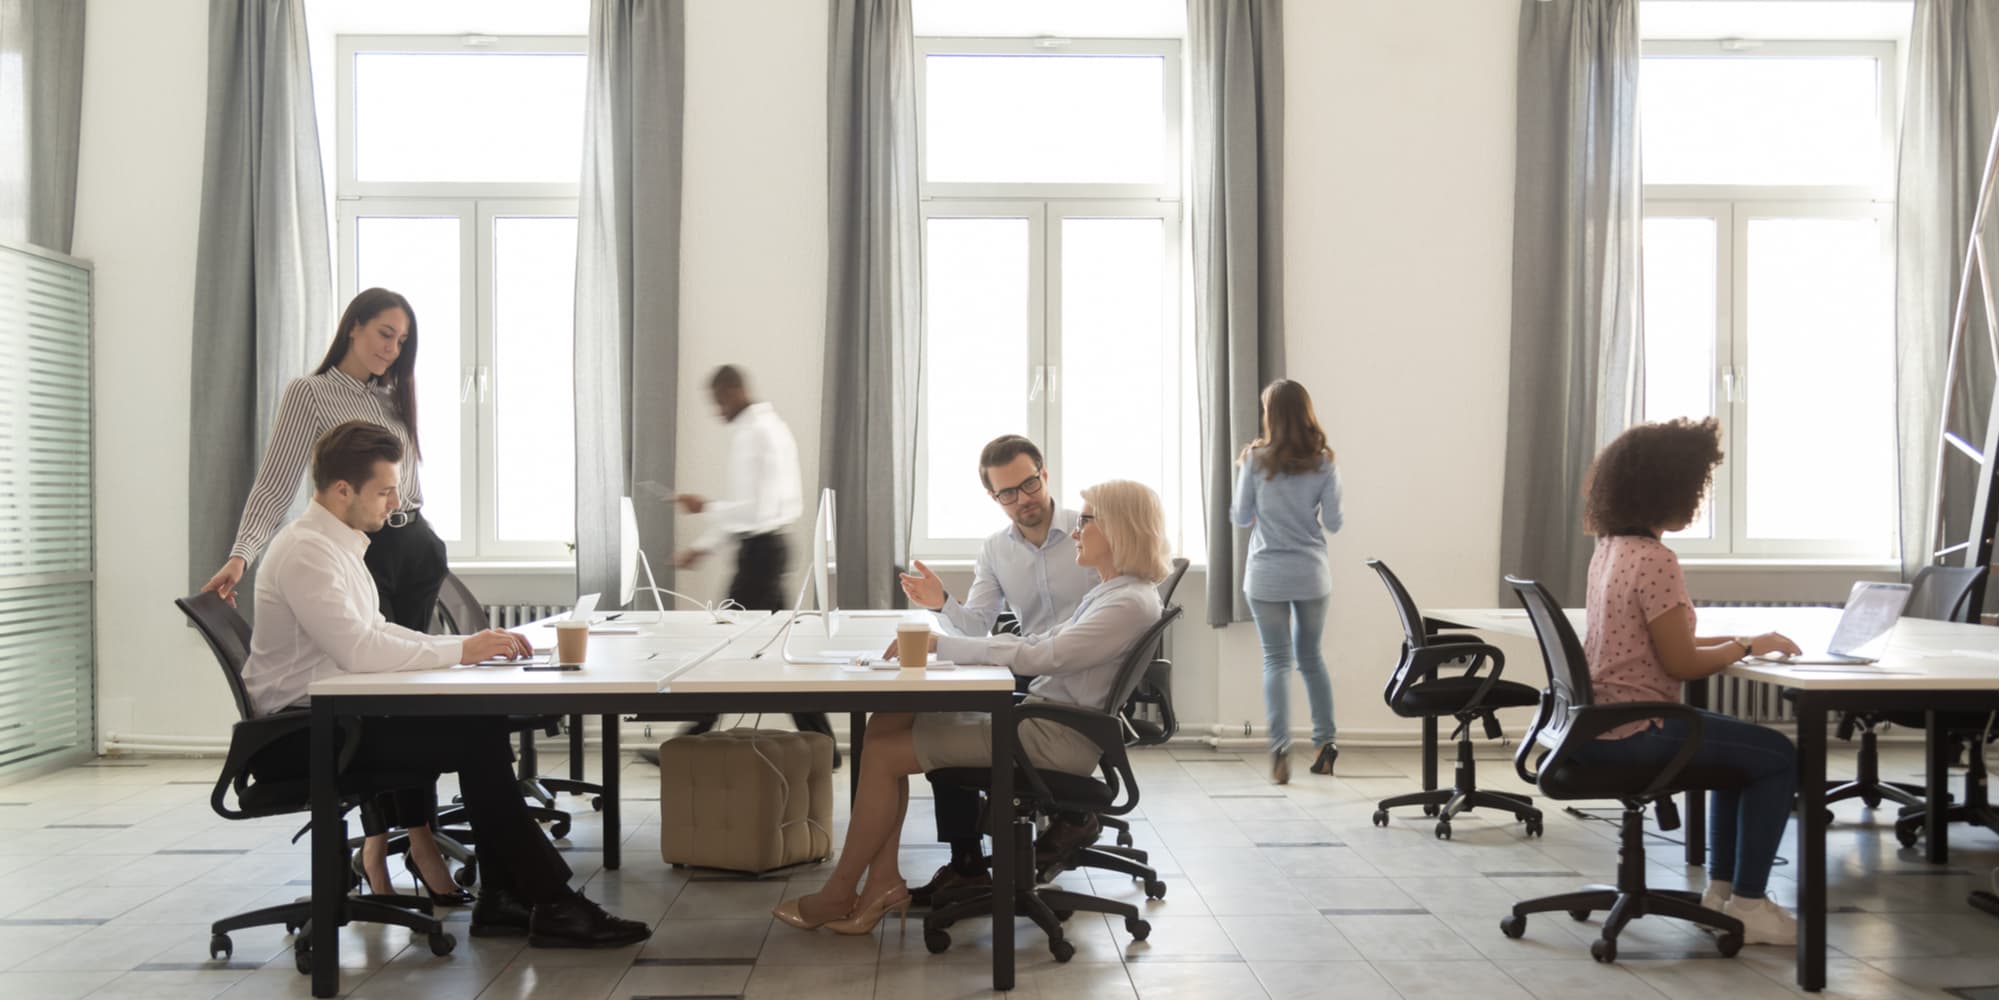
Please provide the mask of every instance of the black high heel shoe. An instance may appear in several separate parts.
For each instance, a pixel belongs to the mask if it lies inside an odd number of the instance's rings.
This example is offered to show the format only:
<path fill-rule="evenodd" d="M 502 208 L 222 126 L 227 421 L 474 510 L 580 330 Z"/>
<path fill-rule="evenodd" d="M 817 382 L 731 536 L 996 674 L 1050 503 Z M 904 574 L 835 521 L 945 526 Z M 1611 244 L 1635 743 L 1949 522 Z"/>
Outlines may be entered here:
<path fill-rule="evenodd" d="M 417 886 L 422 892 L 435 906 L 446 907 L 461 907 L 471 905 L 475 900 L 475 895 L 456 888 L 448 892 L 440 893 L 430 888 L 413 859 L 405 852 L 405 867 L 413 877 Z"/>

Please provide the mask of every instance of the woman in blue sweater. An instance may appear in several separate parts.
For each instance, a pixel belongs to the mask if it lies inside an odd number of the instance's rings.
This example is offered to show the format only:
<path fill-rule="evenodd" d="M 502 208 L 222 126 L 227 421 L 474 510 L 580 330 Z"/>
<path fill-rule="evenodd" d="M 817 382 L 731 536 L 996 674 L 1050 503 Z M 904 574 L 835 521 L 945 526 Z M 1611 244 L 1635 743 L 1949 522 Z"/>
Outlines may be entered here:
<path fill-rule="evenodd" d="M 1332 451 L 1305 389 L 1294 381 L 1279 378 L 1262 393 L 1262 434 L 1243 449 L 1231 516 L 1235 525 L 1251 529 L 1243 586 L 1263 648 L 1265 697 L 1272 759 L 1272 781 L 1285 784 L 1290 778 L 1288 675 L 1295 662 L 1305 684 L 1318 754 L 1311 772 L 1331 775 L 1337 753 L 1331 689 L 1320 647 L 1331 587 L 1324 533 L 1338 532 L 1342 525 L 1340 482 Z"/>

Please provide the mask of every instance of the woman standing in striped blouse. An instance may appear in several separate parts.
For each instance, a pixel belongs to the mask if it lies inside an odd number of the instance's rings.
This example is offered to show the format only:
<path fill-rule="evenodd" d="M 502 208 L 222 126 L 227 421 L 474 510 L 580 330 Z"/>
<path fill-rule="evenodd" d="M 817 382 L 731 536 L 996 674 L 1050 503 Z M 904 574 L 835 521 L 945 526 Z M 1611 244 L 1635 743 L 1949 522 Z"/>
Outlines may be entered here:
<path fill-rule="evenodd" d="M 445 546 L 421 514 L 415 375 L 418 341 L 415 313 L 403 295 L 378 287 L 360 292 L 345 309 L 329 349 L 313 374 L 292 380 L 282 396 L 263 462 L 243 511 L 229 558 L 202 590 L 215 592 L 233 604 L 242 576 L 280 526 L 309 468 L 313 446 L 326 431 L 350 420 L 365 420 L 389 429 L 402 443 L 401 504 L 381 530 L 371 534 L 364 560 L 377 586 L 381 611 L 388 620 L 423 633 L 429 631 L 438 595 L 448 570 Z M 434 899 L 440 902 L 469 902 L 471 898 L 457 891 L 427 824 L 436 807 L 434 790 L 393 796 L 396 816 L 411 832 L 410 853 Z M 364 870 L 376 892 L 387 892 L 386 836 L 372 832 L 363 848 Z"/>

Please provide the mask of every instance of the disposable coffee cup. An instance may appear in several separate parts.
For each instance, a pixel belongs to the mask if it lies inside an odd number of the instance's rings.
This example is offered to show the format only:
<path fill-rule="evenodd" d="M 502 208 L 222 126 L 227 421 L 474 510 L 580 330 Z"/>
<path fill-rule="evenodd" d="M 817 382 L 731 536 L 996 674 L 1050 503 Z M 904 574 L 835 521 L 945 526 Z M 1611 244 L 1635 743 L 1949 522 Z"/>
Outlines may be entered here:
<path fill-rule="evenodd" d="M 899 665 L 905 669 L 915 669 L 924 667 L 928 660 L 931 631 L 928 625 L 923 623 L 903 623 L 898 626 L 896 634 Z"/>
<path fill-rule="evenodd" d="M 586 621 L 565 619 L 554 623 L 557 638 L 556 661 L 559 665 L 579 665 L 584 662 L 590 623 Z"/>

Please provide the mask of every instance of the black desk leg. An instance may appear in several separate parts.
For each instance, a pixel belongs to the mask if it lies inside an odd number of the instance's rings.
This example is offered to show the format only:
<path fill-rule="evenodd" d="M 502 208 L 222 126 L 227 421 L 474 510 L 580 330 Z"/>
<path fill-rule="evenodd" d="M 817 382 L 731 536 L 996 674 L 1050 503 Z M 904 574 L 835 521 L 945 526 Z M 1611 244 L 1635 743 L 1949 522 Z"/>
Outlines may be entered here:
<path fill-rule="evenodd" d="M 335 727 L 332 707 L 326 698 L 312 705 L 309 738 L 309 781 L 311 808 L 310 866 L 312 883 L 310 926 L 306 931 L 312 959 L 312 994 L 316 997 L 334 997 L 339 992 L 340 972 L 338 928 L 348 877 L 344 828 L 335 773 Z"/>
<path fill-rule="evenodd" d="M 1924 836 L 1927 862 L 1940 865 L 1947 861 L 1946 817 L 1948 809 L 1948 771 L 1951 757 L 1950 744 L 1941 730 L 1937 711 L 1925 712 L 1926 750 Z"/>
<path fill-rule="evenodd" d="M 1015 810 L 1013 757 L 1017 740 L 1014 708 L 1010 698 L 992 713 L 992 769 L 990 781 L 989 809 L 993 847 L 992 889 L 993 959 L 993 988 L 1002 992 L 1014 988 L 1015 898 L 1017 881 L 1034 875 L 1016 871 L 1017 846 L 1014 841 Z"/>
<path fill-rule="evenodd" d="M 1806 991 L 1820 991 L 1825 985 L 1827 932 L 1826 865 L 1826 737 L 1827 709 L 1811 691 L 1799 690 L 1796 703 L 1798 722 L 1797 756 L 1799 760 L 1797 870 L 1799 931 L 1796 956 L 1796 978 L 1799 986 Z"/>
<path fill-rule="evenodd" d="M 584 727 L 584 717 L 580 715 L 570 715 L 567 720 L 569 741 L 569 776 L 572 781 L 585 782 L 584 762 L 585 750 Z"/>
<path fill-rule="evenodd" d="M 1706 846 L 1705 841 L 1707 830 L 1706 814 L 1707 792 L 1699 790 L 1689 790 L 1683 794 L 1683 812 L 1685 819 L 1683 826 L 1684 856 L 1685 864 L 1698 867 L 1706 865 Z M 1709 679 L 1684 683 L 1684 702 L 1697 710 L 1709 709 Z"/>
<path fill-rule="evenodd" d="M 850 750 L 846 764 L 850 779 L 850 804 L 854 801 L 857 794 L 867 717 L 866 713 L 857 711 L 850 713 Z"/>
<path fill-rule="evenodd" d="M 620 774 L 622 759 L 619 738 L 619 716 L 615 714 L 601 716 L 603 754 L 602 781 L 604 805 L 603 814 L 603 864 L 606 869 L 615 870 L 622 865 L 622 851 Z"/>
<path fill-rule="evenodd" d="M 1422 724 L 1422 790 L 1428 791 L 1436 790 L 1438 783 L 1438 718 L 1434 716 L 1424 716 Z"/>

